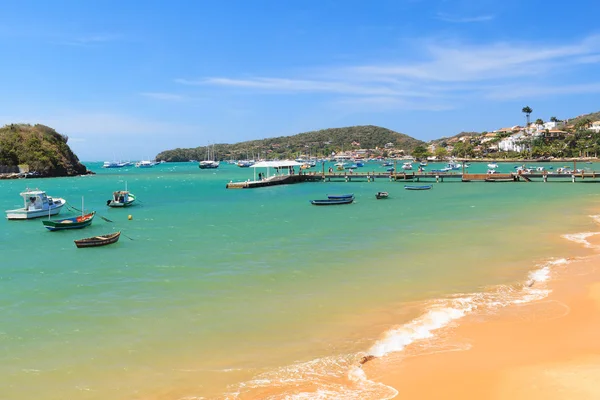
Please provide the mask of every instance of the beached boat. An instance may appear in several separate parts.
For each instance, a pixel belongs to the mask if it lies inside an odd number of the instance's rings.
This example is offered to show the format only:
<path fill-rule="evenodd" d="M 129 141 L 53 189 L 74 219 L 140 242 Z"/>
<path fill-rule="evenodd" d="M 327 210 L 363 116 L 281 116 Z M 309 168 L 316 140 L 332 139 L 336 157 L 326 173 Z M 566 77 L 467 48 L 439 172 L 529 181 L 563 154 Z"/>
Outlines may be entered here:
<path fill-rule="evenodd" d="M 91 224 L 96 213 L 92 211 L 91 213 L 75 217 L 68 218 L 57 220 L 46 220 L 42 221 L 44 226 L 51 231 L 71 229 L 80 229 L 85 227 L 91 225 Z"/>
<path fill-rule="evenodd" d="M 333 195 L 327 195 L 328 199 L 344 199 L 353 198 L 354 196 L 354 194 L 335 194 Z"/>
<path fill-rule="evenodd" d="M 354 197 L 349 197 L 351 198 L 330 199 L 318 200 L 311 200 L 310 203 L 314 205 L 336 205 L 349 204 L 353 202 L 354 201 Z"/>
<path fill-rule="evenodd" d="M 389 192 L 377 192 L 376 194 L 376 198 L 379 199 L 387 199 L 389 194 L 387 193 Z"/>
<path fill-rule="evenodd" d="M 114 233 L 98 236 L 91 237 L 82 239 L 76 240 L 74 242 L 78 248 L 103 246 L 111 244 L 117 242 L 119 239 L 121 233 L 120 231 Z"/>
<path fill-rule="evenodd" d="M 406 185 L 405 184 L 404 189 L 409 190 L 427 190 L 432 189 L 433 185 Z"/>
<path fill-rule="evenodd" d="M 136 199 L 135 195 L 126 190 L 122 191 L 117 191 L 113 192 L 113 196 L 111 200 L 107 200 L 107 206 L 112 207 L 123 207 L 130 206 Z"/>
<path fill-rule="evenodd" d="M 37 190 L 27 190 L 19 194 L 23 197 L 25 207 L 11 210 L 6 210 L 6 218 L 10 220 L 30 219 L 54 215 L 58 214 L 66 203 L 65 199 L 59 198 L 48 197 L 45 191 Z"/>

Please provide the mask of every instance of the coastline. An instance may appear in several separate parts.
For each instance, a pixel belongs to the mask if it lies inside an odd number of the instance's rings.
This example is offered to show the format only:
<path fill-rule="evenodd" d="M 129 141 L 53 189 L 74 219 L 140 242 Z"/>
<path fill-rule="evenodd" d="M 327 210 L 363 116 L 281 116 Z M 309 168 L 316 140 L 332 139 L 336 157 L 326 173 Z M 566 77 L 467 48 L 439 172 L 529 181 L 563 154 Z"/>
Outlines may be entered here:
<path fill-rule="evenodd" d="M 444 399 L 484 398 L 489 399 L 600 399 L 600 387 L 594 383 L 600 376 L 600 342 L 596 339 L 600 322 L 600 253 L 591 256 L 570 259 L 565 263 L 554 267 L 547 288 L 551 291 L 546 298 L 531 302 L 514 304 L 491 312 L 475 313 L 464 317 L 459 325 L 446 327 L 439 332 L 441 343 L 426 353 L 412 351 L 408 345 L 406 351 L 368 360 L 362 367 L 368 379 L 396 389 L 399 398 Z M 599 248 L 600 235 L 587 237 L 586 246 Z M 527 281 L 525 285 L 535 287 L 540 282 Z"/>

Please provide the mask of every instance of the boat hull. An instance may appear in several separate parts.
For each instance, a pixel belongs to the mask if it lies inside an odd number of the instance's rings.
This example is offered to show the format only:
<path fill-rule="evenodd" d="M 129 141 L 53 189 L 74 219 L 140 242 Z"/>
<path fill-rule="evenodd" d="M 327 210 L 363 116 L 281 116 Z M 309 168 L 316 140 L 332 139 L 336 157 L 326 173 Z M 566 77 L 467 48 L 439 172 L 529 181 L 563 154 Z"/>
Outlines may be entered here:
<path fill-rule="evenodd" d="M 386 192 L 380 192 L 376 193 L 376 198 L 379 199 L 387 199 L 388 197 L 388 193 Z"/>
<path fill-rule="evenodd" d="M 95 215 L 95 212 L 88 214 L 83 216 L 68 218 L 60 220 L 48 220 L 42 221 L 45 228 L 51 231 L 63 230 L 74 229 L 81 229 L 88 226 L 92 224 L 93 219 Z"/>
<path fill-rule="evenodd" d="M 335 199 L 317 200 L 311 200 L 310 203 L 314 205 L 321 206 L 332 205 L 336 205 L 351 204 L 354 200 L 353 196 L 352 198 Z"/>
<path fill-rule="evenodd" d="M 32 219 L 57 215 L 65 204 L 64 200 L 60 199 L 55 199 L 59 204 L 52 205 L 49 209 L 33 210 L 29 210 L 25 208 L 14 209 L 6 211 L 6 218 L 10 220 L 19 220 Z"/>
<path fill-rule="evenodd" d="M 337 195 L 327 195 L 328 199 L 336 200 L 343 199 L 349 199 L 354 197 L 354 194 L 341 194 Z"/>
<path fill-rule="evenodd" d="M 404 189 L 409 190 L 428 190 L 432 189 L 433 185 L 414 186 L 408 185 L 406 185 L 405 184 Z"/>
<path fill-rule="evenodd" d="M 76 240 L 74 242 L 77 248 L 96 247 L 103 246 L 115 243 L 119 240 L 120 234 L 122 232 L 118 232 L 109 234 Z"/>

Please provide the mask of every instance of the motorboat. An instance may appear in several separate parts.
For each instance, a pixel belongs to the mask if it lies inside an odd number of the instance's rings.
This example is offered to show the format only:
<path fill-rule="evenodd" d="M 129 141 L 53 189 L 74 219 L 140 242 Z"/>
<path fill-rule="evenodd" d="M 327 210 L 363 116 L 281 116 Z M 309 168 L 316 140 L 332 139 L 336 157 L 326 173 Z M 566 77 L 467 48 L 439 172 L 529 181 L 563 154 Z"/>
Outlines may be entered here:
<path fill-rule="evenodd" d="M 29 219 L 57 215 L 66 203 L 65 199 L 59 198 L 54 198 L 47 195 L 45 191 L 39 190 L 27 190 L 21 193 L 20 194 L 24 201 L 24 206 L 25 207 L 11 210 L 6 210 L 6 218 L 10 220 L 14 220 Z"/>
<path fill-rule="evenodd" d="M 387 199 L 389 195 L 388 192 L 377 192 L 376 194 L 376 198 L 379 199 Z"/>
<path fill-rule="evenodd" d="M 107 206 L 112 207 L 126 207 L 131 205 L 136 199 L 135 195 L 126 190 L 118 191 L 113 192 L 113 195 L 111 199 L 107 201 Z"/>

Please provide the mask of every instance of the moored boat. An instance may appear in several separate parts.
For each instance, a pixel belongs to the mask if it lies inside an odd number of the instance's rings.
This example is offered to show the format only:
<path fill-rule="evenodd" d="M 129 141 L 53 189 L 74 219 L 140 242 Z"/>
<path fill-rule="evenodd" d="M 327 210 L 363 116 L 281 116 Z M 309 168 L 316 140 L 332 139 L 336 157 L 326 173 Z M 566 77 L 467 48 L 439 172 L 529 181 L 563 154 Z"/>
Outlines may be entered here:
<path fill-rule="evenodd" d="M 30 219 L 54 215 L 58 214 L 66 203 L 65 199 L 59 198 L 48 197 L 45 191 L 37 190 L 27 190 L 19 194 L 23 197 L 25 207 L 11 210 L 6 210 L 6 218 L 10 220 Z"/>
<path fill-rule="evenodd" d="M 427 190 L 432 189 L 433 185 L 406 185 L 405 184 L 404 189 L 409 190 Z"/>
<path fill-rule="evenodd" d="M 114 233 L 92 237 L 76 240 L 74 242 L 78 248 L 91 247 L 95 247 L 107 245 L 117 242 L 119 239 L 121 233 L 120 231 Z"/>
<path fill-rule="evenodd" d="M 45 228 L 51 231 L 71 229 L 80 229 L 85 227 L 91 225 L 91 224 L 96 213 L 92 212 L 87 214 L 75 217 L 68 218 L 57 220 L 46 220 L 42 221 Z"/>
<path fill-rule="evenodd" d="M 349 204 L 353 202 L 354 201 L 354 197 L 349 197 L 351 198 L 328 199 L 320 200 L 311 200 L 310 203 L 314 205 L 336 205 Z"/>
<path fill-rule="evenodd" d="M 376 198 L 379 199 L 387 199 L 389 195 L 388 192 L 377 192 L 376 194 Z"/>
<path fill-rule="evenodd" d="M 130 206 L 136 199 L 135 195 L 126 190 L 122 191 L 117 191 L 113 192 L 112 200 L 107 200 L 107 206 L 112 207 L 123 207 Z"/>
<path fill-rule="evenodd" d="M 339 194 L 327 195 L 328 199 L 344 199 L 353 198 L 354 196 L 353 192 L 352 194 Z"/>

